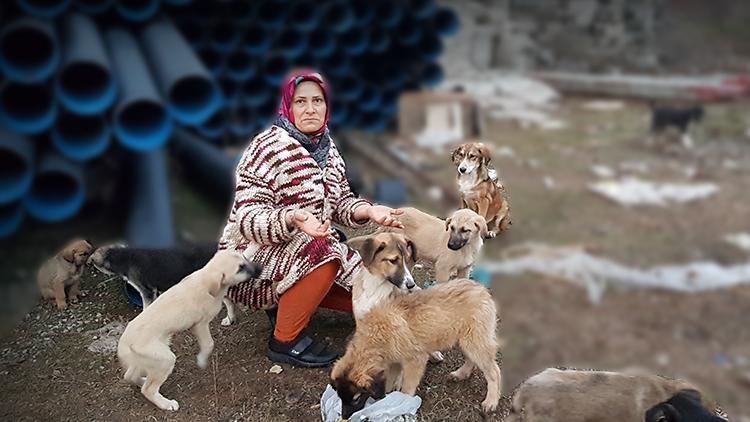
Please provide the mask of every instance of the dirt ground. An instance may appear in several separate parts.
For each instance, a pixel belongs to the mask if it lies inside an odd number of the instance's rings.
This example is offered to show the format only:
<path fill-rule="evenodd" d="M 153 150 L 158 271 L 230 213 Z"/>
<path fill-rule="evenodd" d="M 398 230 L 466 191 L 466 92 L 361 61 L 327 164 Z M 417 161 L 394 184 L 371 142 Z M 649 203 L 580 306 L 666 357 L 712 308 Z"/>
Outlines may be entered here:
<path fill-rule="evenodd" d="M 531 240 L 556 245 L 584 245 L 598 254 L 627 265 L 640 266 L 707 260 L 728 264 L 748 261 L 748 255 L 721 240 L 725 234 L 750 230 L 750 140 L 746 132 L 750 124 L 750 103 L 709 106 L 704 124 L 695 131 L 696 150 L 667 152 L 645 146 L 643 138 L 648 123 L 646 106 L 633 103 L 616 112 L 589 112 L 580 107 L 585 100 L 566 100 L 557 114 L 569 123 L 565 130 L 546 132 L 502 122 L 490 123 L 485 140 L 497 147 L 511 147 L 513 156 L 497 156 L 494 161 L 510 192 L 514 224 L 507 234 L 486 244 L 485 259 L 496 259 L 506 247 Z M 173 348 L 178 357 L 176 369 L 161 391 L 180 402 L 180 411 L 169 415 L 155 408 L 134 388 L 123 383 L 114 351 L 118 332 L 138 312 L 124 301 L 120 282 L 89 272 L 84 279 L 85 298 L 62 313 L 49 304 L 37 303 L 12 332 L 0 340 L 0 420 L 215 421 L 320 421 L 318 402 L 327 382 L 327 369 L 297 369 L 284 365 L 280 375 L 268 372 L 272 365 L 264 356 L 270 327 L 264 313 L 244 313 L 232 327 L 211 326 L 217 345 L 208 369 L 198 370 L 194 358 L 198 347 L 191 335 L 176 335 Z M 503 387 L 507 394 L 525 378 L 551 365 L 616 370 L 636 365 L 664 375 L 688 378 L 696 383 L 728 411 L 733 420 L 750 421 L 750 285 L 699 294 L 683 294 L 666 291 L 610 289 L 599 305 L 590 304 L 582 287 L 562 280 L 526 274 L 493 279 L 492 292 L 499 305 L 501 320 Z M 590 168 L 593 164 L 608 165 L 620 174 L 630 174 L 621 163 L 645 163 L 645 180 L 710 181 L 720 185 L 720 192 L 709 199 L 667 208 L 624 208 L 591 193 L 586 185 L 596 179 Z M 1 245 L 0 266 L 4 279 L 30 279 L 38 261 L 75 233 L 98 243 L 115 240 L 120 229 L 105 219 L 86 214 L 67 225 L 29 229 Z M 506 398 L 497 414 L 484 418 L 478 409 L 486 388 L 478 373 L 464 383 L 449 382 L 447 374 L 461 363 L 458 351 L 452 350 L 443 364 L 430 365 L 418 393 L 424 400 L 418 416 L 423 421 L 501 420 Z M 206 205 L 204 198 L 174 180 L 176 221 L 183 239 L 213 238 L 222 224 L 223 211 Z M 314 319 L 310 331 L 341 348 L 354 325 L 350 316 L 321 311 Z M 440 176 L 449 180 L 454 176 L 446 155 L 433 160 Z M 430 274 L 418 273 L 423 282 Z"/>

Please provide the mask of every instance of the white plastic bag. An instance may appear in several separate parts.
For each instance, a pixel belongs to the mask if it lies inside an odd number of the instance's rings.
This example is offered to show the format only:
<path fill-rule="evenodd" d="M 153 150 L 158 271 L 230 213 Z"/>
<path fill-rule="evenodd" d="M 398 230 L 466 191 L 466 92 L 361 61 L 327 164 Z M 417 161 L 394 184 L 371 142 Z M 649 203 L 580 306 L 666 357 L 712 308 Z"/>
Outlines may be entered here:
<path fill-rule="evenodd" d="M 363 409 L 353 414 L 348 422 L 412 422 L 416 421 L 416 413 L 420 406 L 422 401 L 419 396 L 412 396 L 399 392 L 391 392 L 381 400 L 376 401 L 369 397 Z M 339 422 L 341 419 L 341 410 L 342 404 L 335 390 L 328 384 L 320 401 L 321 414 L 323 422 Z"/>

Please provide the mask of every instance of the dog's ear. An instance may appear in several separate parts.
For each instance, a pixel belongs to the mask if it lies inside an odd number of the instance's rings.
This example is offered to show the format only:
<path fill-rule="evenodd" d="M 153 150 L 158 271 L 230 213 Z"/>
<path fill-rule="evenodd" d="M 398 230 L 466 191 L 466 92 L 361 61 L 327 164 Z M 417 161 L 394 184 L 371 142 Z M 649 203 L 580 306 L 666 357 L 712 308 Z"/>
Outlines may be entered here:
<path fill-rule="evenodd" d="M 407 238 L 406 240 L 408 249 L 411 257 L 412 265 L 416 263 L 417 259 L 417 250 L 416 245 L 412 241 Z"/>
<path fill-rule="evenodd" d="M 491 156 L 490 151 L 488 147 L 482 143 L 477 143 L 478 151 L 482 159 L 483 164 L 488 165 L 491 160 Z"/>
<path fill-rule="evenodd" d="M 211 296 L 215 297 L 220 294 L 222 288 L 225 284 L 226 276 L 227 275 L 223 273 L 222 272 L 221 277 L 218 281 L 213 281 L 210 286 L 209 290 L 209 294 L 211 294 Z"/>
<path fill-rule="evenodd" d="M 372 264 L 376 254 L 385 246 L 381 243 L 376 245 L 376 240 L 372 237 L 368 236 L 361 238 L 355 238 L 346 243 L 358 252 L 362 258 L 363 263 L 366 267 Z"/>
<path fill-rule="evenodd" d="M 68 247 L 62 251 L 61 256 L 64 260 L 70 263 L 75 263 L 76 253 L 77 251 L 75 246 L 70 246 Z"/>
<path fill-rule="evenodd" d="M 660 403 L 647 411 L 645 415 L 645 422 L 676 422 L 678 413 L 676 409 L 671 405 L 667 403 Z"/>
<path fill-rule="evenodd" d="M 453 150 L 451 154 L 451 161 L 454 163 L 456 163 L 458 155 L 463 151 L 463 145 L 460 145 Z"/>
<path fill-rule="evenodd" d="M 484 218 L 480 218 L 475 220 L 475 226 L 478 228 L 480 236 L 483 238 L 486 238 L 488 233 L 488 229 L 486 220 Z"/>
<path fill-rule="evenodd" d="M 447 217 L 445 221 L 445 229 L 447 232 L 450 228 L 450 224 L 452 220 L 452 217 Z"/>
<path fill-rule="evenodd" d="M 385 396 L 385 387 L 386 381 L 384 371 L 381 371 L 374 376 L 373 376 L 369 387 L 367 390 L 374 399 L 377 400 L 383 399 Z"/>

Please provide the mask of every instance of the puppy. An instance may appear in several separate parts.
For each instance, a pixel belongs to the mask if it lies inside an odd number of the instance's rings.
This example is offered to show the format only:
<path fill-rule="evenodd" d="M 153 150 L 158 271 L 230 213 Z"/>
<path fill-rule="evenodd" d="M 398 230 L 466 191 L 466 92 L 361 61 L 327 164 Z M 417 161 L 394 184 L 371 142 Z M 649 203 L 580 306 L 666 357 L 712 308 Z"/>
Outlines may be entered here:
<path fill-rule="evenodd" d="M 666 400 L 681 390 L 697 390 L 695 386 L 685 381 L 668 379 L 653 374 L 576 370 L 565 370 L 549 368 L 525 381 L 513 392 L 511 415 L 507 421 L 602 421 L 609 420 L 642 422 L 646 411 L 657 404 Z"/>
<path fill-rule="evenodd" d="M 487 382 L 487 393 L 482 405 L 484 411 L 489 412 L 495 409 L 501 394 L 501 372 L 495 359 L 498 348 L 496 335 L 497 319 L 496 305 L 486 288 L 470 280 L 457 280 L 451 283 L 441 284 L 426 290 L 419 290 L 407 295 L 398 295 L 373 307 L 357 324 L 356 330 L 343 357 L 337 361 L 331 373 L 331 384 L 342 401 L 342 416 L 345 420 L 363 407 L 368 398 L 382 399 L 394 383 L 387 375 L 395 365 L 403 371 L 403 382 L 401 392 L 414 395 L 424 373 L 430 351 L 448 349 L 458 344 L 467 360 L 458 370 L 451 373 L 452 378 L 463 380 L 469 377 L 475 365 L 482 371 Z"/>
<path fill-rule="evenodd" d="M 159 408 L 165 410 L 179 410 L 179 405 L 177 401 L 165 398 L 158 390 L 172 372 L 176 358 L 170 347 L 171 337 L 176 333 L 190 329 L 197 339 L 200 350 L 197 356 L 197 363 L 200 368 L 205 368 L 214 345 L 210 332 L 209 323 L 220 312 L 222 300 L 229 287 L 258 276 L 262 270 L 259 265 L 246 261 L 242 255 L 236 252 L 220 251 L 202 268 L 196 271 L 158 297 L 153 303 L 128 324 L 118 343 L 118 357 L 125 371 L 124 380 L 141 387 L 142 394 Z"/>
<path fill-rule="evenodd" d="M 651 104 L 651 134 L 655 136 L 662 137 L 668 136 L 670 132 L 676 132 L 684 148 L 692 148 L 693 144 L 692 140 L 688 132 L 691 124 L 700 122 L 704 115 L 704 110 L 702 106 L 681 107 L 667 106 L 659 106 Z"/>
<path fill-rule="evenodd" d="M 470 209 L 462 209 L 455 212 L 444 221 L 414 208 L 406 207 L 398 218 L 403 225 L 403 229 L 388 229 L 395 232 L 403 232 L 407 238 L 411 240 L 417 252 L 417 259 L 429 262 L 433 265 L 437 282 L 445 282 L 456 276 L 460 278 L 467 278 L 478 257 L 483 243 L 483 239 L 489 235 L 486 220 Z"/>
<path fill-rule="evenodd" d="M 217 243 L 206 243 L 193 246 L 185 246 L 176 248 L 156 249 L 131 248 L 124 245 L 109 245 L 98 248 L 90 257 L 88 262 L 100 271 L 106 274 L 120 276 L 140 294 L 144 309 L 148 307 L 158 295 L 175 285 L 188 275 L 205 266 L 217 251 Z"/>
<path fill-rule="evenodd" d="M 647 411 L 645 415 L 645 422 L 723 422 L 727 420 L 708 410 L 702 401 L 702 397 L 699 391 L 693 390 L 682 390 L 663 403 L 658 404 Z"/>
<path fill-rule="evenodd" d="M 457 170 L 457 181 L 462 200 L 462 207 L 471 209 L 486 219 L 489 229 L 486 237 L 492 238 L 508 229 L 510 223 L 510 207 L 506 195 L 505 188 L 498 178 L 495 169 L 490 165 L 491 158 L 489 149 L 483 143 L 464 143 L 452 151 L 451 159 Z"/>
<path fill-rule="evenodd" d="M 68 298 L 72 301 L 76 301 L 80 292 L 80 279 L 87 260 L 93 249 L 91 244 L 84 240 L 76 239 L 67 244 L 62 250 L 42 264 L 37 273 L 37 284 L 43 298 L 48 299 L 54 298 L 58 309 L 63 310 L 67 308 L 66 287 L 69 287 Z"/>
<path fill-rule="evenodd" d="M 421 289 L 415 282 L 409 269 L 414 266 L 417 254 L 414 243 L 401 234 L 384 232 L 368 236 L 362 236 L 348 240 L 347 245 L 358 251 L 362 258 L 363 264 L 352 277 L 352 293 L 353 311 L 356 322 L 361 320 L 370 310 L 373 306 L 390 300 L 397 295 Z M 434 362 L 441 362 L 445 359 L 440 351 L 430 352 L 430 360 Z"/>
<path fill-rule="evenodd" d="M 359 320 L 370 311 L 372 307 L 389 300 L 399 294 L 418 288 L 409 269 L 414 265 L 417 253 L 414 244 L 401 234 L 391 233 L 379 233 L 374 235 L 357 237 L 349 240 L 346 244 L 361 255 L 363 265 L 353 274 L 352 285 L 352 300 L 355 319 Z"/>

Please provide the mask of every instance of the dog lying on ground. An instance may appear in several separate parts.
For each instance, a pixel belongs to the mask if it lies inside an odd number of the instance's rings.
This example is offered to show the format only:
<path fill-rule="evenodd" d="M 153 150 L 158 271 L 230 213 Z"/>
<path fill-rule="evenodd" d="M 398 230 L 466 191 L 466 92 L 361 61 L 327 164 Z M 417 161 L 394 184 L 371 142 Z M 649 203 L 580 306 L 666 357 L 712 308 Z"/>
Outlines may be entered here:
<path fill-rule="evenodd" d="M 124 245 L 110 245 L 97 248 L 87 261 L 100 271 L 106 274 L 120 276 L 141 295 L 144 310 L 148 307 L 160 293 L 164 292 L 179 282 L 188 275 L 205 266 L 217 251 L 217 243 L 206 243 L 193 246 L 185 246 L 176 248 L 154 249 L 131 248 Z"/>
<path fill-rule="evenodd" d="M 724 417 L 716 414 L 707 409 L 703 403 L 701 393 L 695 390 L 682 390 L 663 403 L 660 403 L 648 410 L 645 415 L 645 422 L 723 422 L 728 420 Z"/>
<path fill-rule="evenodd" d="M 77 239 L 70 242 L 59 252 L 53 257 L 44 262 L 37 272 L 37 284 L 43 298 L 48 299 L 54 298 L 58 309 L 63 310 L 67 308 L 66 291 L 68 287 L 67 300 L 76 301 L 80 292 L 80 277 L 83 272 L 87 260 L 93 249 L 91 244 L 84 240 Z"/>
<path fill-rule="evenodd" d="M 159 408 L 165 410 L 179 410 L 178 401 L 167 399 L 158 391 L 173 370 L 176 358 L 170 347 L 171 337 L 176 333 L 190 329 L 197 339 L 200 350 L 197 356 L 197 363 L 200 368 L 205 368 L 214 346 L 209 327 L 210 321 L 214 319 L 220 310 L 222 301 L 229 287 L 258 276 L 262 270 L 259 265 L 246 261 L 240 253 L 225 251 L 220 251 L 202 268 L 196 271 L 158 297 L 153 303 L 128 324 L 118 343 L 118 357 L 125 371 L 124 376 L 125 380 L 141 387 L 142 394 Z"/>
<path fill-rule="evenodd" d="M 671 131 L 673 137 L 675 132 L 680 141 L 685 148 L 693 148 L 693 142 L 689 134 L 690 125 L 701 121 L 704 115 L 704 109 L 701 105 L 686 107 L 665 106 L 651 105 L 651 134 L 658 137 L 664 137 L 669 136 Z"/>
<path fill-rule="evenodd" d="M 356 322 L 361 320 L 370 310 L 374 306 L 390 300 L 394 297 L 420 288 L 415 282 L 409 269 L 415 264 L 417 253 L 414 243 L 401 234 L 385 232 L 367 236 L 356 237 L 348 241 L 347 245 L 358 251 L 362 258 L 363 264 L 354 275 L 352 281 L 352 293 L 353 311 Z M 440 350 L 430 353 L 430 359 L 434 362 L 442 362 L 444 358 Z"/>
<path fill-rule="evenodd" d="M 483 143 L 464 143 L 452 151 L 451 159 L 457 170 L 457 181 L 462 200 L 462 207 L 470 209 L 486 219 L 488 228 L 487 237 L 492 238 L 508 229 L 510 223 L 510 206 L 507 199 L 504 186 L 498 178 L 495 169 L 490 165 L 491 157 L 489 149 Z"/>
<path fill-rule="evenodd" d="M 488 233 L 486 220 L 470 209 L 462 209 L 455 212 L 444 221 L 414 208 L 406 207 L 398 218 L 403 225 L 404 229 L 387 229 L 394 232 L 403 232 L 408 239 L 415 245 L 417 253 L 417 259 L 429 262 L 433 265 L 437 283 L 445 282 L 454 277 L 467 278 L 479 255 L 483 242 Z"/>
<path fill-rule="evenodd" d="M 346 419 L 363 407 L 368 398 L 382 399 L 393 386 L 394 380 L 389 377 L 395 367 L 403 372 L 402 392 L 414 395 L 423 376 L 430 351 L 448 349 L 458 344 L 467 361 L 458 369 L 450 374 L 453 378 L 463 380 L 470 376 L 475 365 L 482 371 L 487 382 L 487 393 L 482 405 L 484 411 L 489 412 L 495 409 L 501 396 L 501 372 L 495 359 L 498 348 L 496 335 L 497 321 L 496 305 L 486 288 L 470 280 L 456 280 L 450 283 L 440 284 L 426 290 L 419 290 L 409 294 L 396 296 L 371 308 L 369 313 L 357 322 L 357 327 L 343 357 L 337 361 L 331 373 L 331 384 L 342 401 L 342 417 Z"/>
<path fill-rule="evenodd" d="M 642 422 L 646 411 L 652 407 L 668 399 L 681 390 L 698 390 L 695 386 L 685 381 L 669 379 L 660 376 L 638 372 L 626 373 L 548 368 L 524 381 L 513 393 L 511 415 L 505 420 L 509 422 L 518 421 L 532 422 L 539 421 L 599 421 L 616 420 L 620 422 Z"/>

